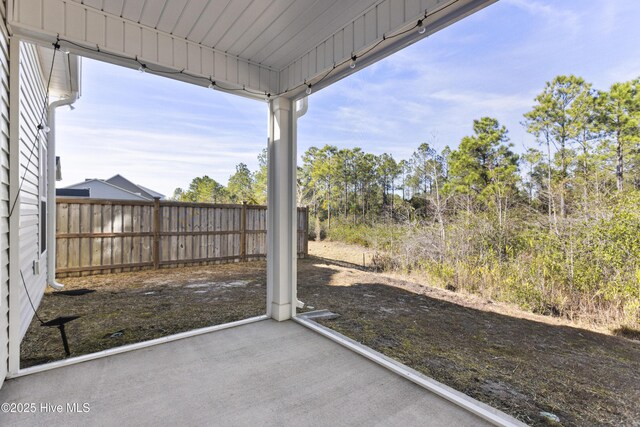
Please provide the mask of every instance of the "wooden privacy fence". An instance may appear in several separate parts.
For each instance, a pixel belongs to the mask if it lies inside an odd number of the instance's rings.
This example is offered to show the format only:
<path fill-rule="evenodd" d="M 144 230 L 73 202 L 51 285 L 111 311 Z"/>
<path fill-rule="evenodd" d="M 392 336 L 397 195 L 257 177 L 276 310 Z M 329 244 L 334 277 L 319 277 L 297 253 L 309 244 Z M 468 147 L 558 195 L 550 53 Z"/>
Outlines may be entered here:
<path fill-rule="evenodd" d="M 266 220 L 267 206 L 252 205 L 206 204 L 158 201 L 146 202 L 115 200 L 75 199 L 58 198 L 56 205 L 57 224 L 56 231 L 56 265 L 58 277 L 107 273 L 197 264 L 243 261 L 266 258 Z M 297 251 L 299 258 L 308 255 L 308 208 L 297 208 Z"/>

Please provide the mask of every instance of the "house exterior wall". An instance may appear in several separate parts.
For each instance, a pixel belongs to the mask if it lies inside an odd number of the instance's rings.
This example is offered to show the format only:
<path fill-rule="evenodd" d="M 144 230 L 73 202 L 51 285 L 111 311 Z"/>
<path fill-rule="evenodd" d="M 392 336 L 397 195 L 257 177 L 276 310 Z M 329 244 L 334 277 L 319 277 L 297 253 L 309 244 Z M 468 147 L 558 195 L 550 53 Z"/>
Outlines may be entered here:
<path fill-rule="evenodd" d="M 5 2 L 0 0 L 0 386 L 6 376 L 8 368 L 8 335 L 9 271 L 9 141 L 9 47 L 8 34 L 5 22 L 6 10 Z"/>
<path fill-rule="evenodd" d="M 19 83 L 20 93 L 19 106 L 20 174 L 21 183 L 20 194 L 19 248 L 20 258 L 19 267 L 29 294 L 27 295 L 23 286 L 14 286 L 13 289 L 20 289 L 20 340 L 23 337 L 34 315 L 29 298 L 35 307 L 38 307 L 46 286 L 46 251 L 42 252 L 40 246 L 46 236 L 40 236 L 41 220 L 46 222 L 46 218 L 40 218 L 40 204 L 42 197 L 46 197 L 46 181 L 45 176 L 47 133 L 37 129 L 38 124 L 46 120 L 47 109 L 46 94 L 46 82 L 43 77 L 42 67 L 34 45 L 20 42 L 20 64 Z M 39 262 L 38 272 L 34 267 L 34 260 Z"/>

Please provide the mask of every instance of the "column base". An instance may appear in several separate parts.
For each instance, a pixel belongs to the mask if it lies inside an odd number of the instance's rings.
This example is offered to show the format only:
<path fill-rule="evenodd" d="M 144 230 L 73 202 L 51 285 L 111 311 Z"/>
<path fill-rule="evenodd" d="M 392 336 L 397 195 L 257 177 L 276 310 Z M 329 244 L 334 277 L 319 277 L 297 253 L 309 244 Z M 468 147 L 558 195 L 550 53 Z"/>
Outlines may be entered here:
<path fill-rule="evenodd" d="M 290 304 L 279 304 L 274 302 L 271 306 L 271 316 L 274 320 L 279 321 L 283 321 L 291 319 L 292 308 Z"/>

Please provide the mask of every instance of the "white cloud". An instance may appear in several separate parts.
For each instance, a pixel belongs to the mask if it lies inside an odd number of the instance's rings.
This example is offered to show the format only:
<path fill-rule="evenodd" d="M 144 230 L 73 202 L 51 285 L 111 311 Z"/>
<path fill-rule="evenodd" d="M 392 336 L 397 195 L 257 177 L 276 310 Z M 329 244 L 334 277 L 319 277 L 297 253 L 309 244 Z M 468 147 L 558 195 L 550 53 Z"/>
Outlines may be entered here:
<path fill-rule="evenodd" d="M 573 10 L 565 9 L 561 8 L 559 2 L 555 1 L 551 3 L 533 0 L 502 0 L 501 3 L 505 3 L 523 10 L 535 17 L 544 19 L 548 25 L 556 27 L 563 27 L 571 32 L 575 35 L 579 33 L 582 29 L 582 14 Z"/>
<path fill-rule="evenodd" d="M 531 107 L 533 96 L 526 96 L 518 94 L 506 94 L 475 91 L 454 91 L 446 89 L 445 90 L 437 91 L 430 95 L 431 98 L 453 104 L 461 105 L 465 105 L 474 110 L 479 111 L 486 111 L 488 115 L 500 113 L 504 111 L 523 110 Z"/>
<path fill-rule="evenodd" d="M 508 127 L 516 139 L 522 139 L 520 122 L 523 114 L 532 104 L 536 93 L 529 88 L 515 93 L 499 84 L 502 77 L 494 70 L 501 68 L 501 63 L 486 69 L 444 61 L 440 57 L 416 61 L 414 52 L 406 50 L 384 61 L 376 72 L 383 76 L 371 81 L 366 72 L 352 77 L 311 97 L 309 117 L 304 119 L 300 129 L 301 152 L 312 145 L 323 145 L 327 143 L 347 147 L 359 146 L 375 153 L 389 152 L 400 158 L 407 158 L 419 144 L 429 139 L 432 133 L 437 134 L 436 143 L 440 147 L 457 145 L 462 137 L 471 133 L 473 120 L 485 116 L 494 116 Z M 315 132 L 319 128 L 323 129 L 322 135 Z M 332 104 L 338 106 L 333 108 L 325 107 Z M 490 83 L 479 84 L 483 79 Z"/>

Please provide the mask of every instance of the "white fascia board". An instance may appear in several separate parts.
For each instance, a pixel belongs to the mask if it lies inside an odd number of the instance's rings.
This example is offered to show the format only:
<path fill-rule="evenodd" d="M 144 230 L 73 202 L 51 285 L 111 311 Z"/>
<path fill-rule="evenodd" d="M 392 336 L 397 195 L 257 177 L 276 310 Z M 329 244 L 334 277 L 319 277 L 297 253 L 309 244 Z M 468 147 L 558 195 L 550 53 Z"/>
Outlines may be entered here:
<path fill-rule="evenodd" d="M 308 84 L 312 84 L 312 90 L 316 91 L 331 84 L 408 46 L 496 2 L 498 0 L 382 0 L 318 45 L 295 60 L 280 71 L 280 87 L 285 96 L 296 99 L 304 96 Z M 418 20 L 422 20 L 426 31 L 420 35 L 416 27 Z M 353 70 L 349 66 L 353 54 L 357 56 L 357 65 Z"/>
<path fill-rule="evenodd" d="M 82 4 L 67 0 L 13 0 L 9 9 L 8 22 L 11 32 L 40 43 L 54 43 L 58 36 L 75 44 L 60 42 L 72 53 L 131 68 L 139 68 L 136 59 L 154 69 L 148 72 L 206 87 L 210 79 L 220 84 L 219 90 L 231 89 L 235 94 L 262 99 L 265 93 L 279 94 L 279 71 L 157 30 Z M 237 90 L 244 88 L 248 91 Z"/>

